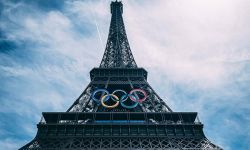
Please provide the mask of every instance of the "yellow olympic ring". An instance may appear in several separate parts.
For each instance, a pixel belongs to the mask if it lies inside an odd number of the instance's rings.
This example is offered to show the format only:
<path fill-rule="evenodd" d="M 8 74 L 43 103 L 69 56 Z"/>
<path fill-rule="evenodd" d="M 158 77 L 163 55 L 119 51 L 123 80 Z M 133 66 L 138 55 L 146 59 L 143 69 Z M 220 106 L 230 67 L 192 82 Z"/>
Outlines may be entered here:
<path fill-rule="evenodd" d="M 109 108 L 114 108 L 118 106 L 119 104 L 119 99 L 116 95 L 112 94 L 108 94 L 110 95 L 104 95 L 101 99 L 101 103 L 104 107 Z M 116 103 L 115 104 L 110 106 L 105 104 L 104 101 L 105 100 L 107 96 L 111 96 L 111 97 L 115 98 Z"/>

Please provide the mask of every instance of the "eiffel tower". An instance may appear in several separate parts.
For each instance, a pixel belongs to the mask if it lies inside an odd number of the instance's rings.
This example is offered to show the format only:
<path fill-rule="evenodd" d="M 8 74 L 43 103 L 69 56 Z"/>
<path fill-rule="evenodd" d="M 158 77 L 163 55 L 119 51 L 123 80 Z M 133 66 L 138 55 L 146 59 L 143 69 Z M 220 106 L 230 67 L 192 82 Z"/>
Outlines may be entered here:
<path fill-rule="evenodd" d="M 209 141 L 205 136 L 203 130 L 203 125 L 199 120 L 197 116 L 197 112 L 173 112 L 167 104 L 160 98 L 147 81 L 147 71 L 143 68 L 138 67 L 131 52 L 126 33 L 122 16 L 123 10 L 123 6 L 120 1 L 111 2 L 111 21 L 108 38 L 105 51 L 100 66 L 91 70 L 90 75 L 91 82 L 73 104 L 66 112 L 43 112 L 41 121 L 37 125 L 38 130 L 37 134 L 33 140 L 19 150 L 107 150 L 123 150 L 127 149 L 132 150 L 200 150 L 223 150 Z"/>

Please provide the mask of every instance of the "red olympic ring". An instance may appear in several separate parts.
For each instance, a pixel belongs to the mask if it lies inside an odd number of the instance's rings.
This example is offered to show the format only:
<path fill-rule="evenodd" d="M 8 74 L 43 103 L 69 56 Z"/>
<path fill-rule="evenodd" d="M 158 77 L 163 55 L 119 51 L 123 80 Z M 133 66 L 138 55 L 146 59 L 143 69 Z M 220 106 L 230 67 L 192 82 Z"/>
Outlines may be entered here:
<path fill-rule="evenodd" d="M 146 101 L 147 95 L 147 94 L 144 90 L 140 89 L 133 89 L 132 92 L 131 90 L 129 94 L 132 95 L 134 94 L 132 93 L 139 92 L 143 93 L 144 97 L 140 99 L 137 100 L 137 99 L 134 98 L 139 96 L 135 95 L 135 97 L 131 96 L 130 95 L 130 99 L 134 101 L 139 101 L 137 102 L 142 103 L 145 99 Z"/>

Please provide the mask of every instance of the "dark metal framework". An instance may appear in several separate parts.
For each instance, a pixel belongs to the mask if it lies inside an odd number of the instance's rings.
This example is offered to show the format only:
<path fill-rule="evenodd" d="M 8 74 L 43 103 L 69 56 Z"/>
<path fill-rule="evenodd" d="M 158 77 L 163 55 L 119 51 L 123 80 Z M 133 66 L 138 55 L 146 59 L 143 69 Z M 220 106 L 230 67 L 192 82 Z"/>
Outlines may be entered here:
<path fill-rule="evenodd" d="M 137 66 L 132 54 L 127 37 L 124 24 L 122 17 L 123 10 L 122 3 L 120 2 L 113 2 L 111 5 L 111 12 L 112 14 L 110 27 L 109 32 L 108 39 L 106 47 L 100 66 L 100 68 L 136 68 Z"/>
<path fill-rule="evenodd" d="M 173 112 L 165 102 L 156 93 L 147 81 L 147 71 L 142 68 L 138 68 L 131 52 L 128 42 L 122 17 L 123 8 L 121 2 L 116 1 L 111 3 L 111 9 L 112 17 L 110 27 L 108 40 L 103 58 L 99 68 L 95 68 L 90 71 L 91 82 L 73 104 L 66 112 L 44 112 L 41 120 L 37 126 L 38 130 L 36 137 L 30 142 L 21 148 L 21 150 L 93 150 L 93 149 L 102 150 L 106 149 L 111 150 L 139 149 L 156 150 L 222 150 L 219 147 L 211 143 L 205 136 L 203 132 L 203 125 L 199 120 L 196 112 Z M 145 101 L 132 109 L 128 109 L 120 107 L 112 108 L 106 108 L 101 105 L 94 102 L 91 96 L 93 91 L 102 88 L 112 91 L 118 89 L 122 89 L 126 91 L 137 88 L 143 89 L 148 95 Z"/>

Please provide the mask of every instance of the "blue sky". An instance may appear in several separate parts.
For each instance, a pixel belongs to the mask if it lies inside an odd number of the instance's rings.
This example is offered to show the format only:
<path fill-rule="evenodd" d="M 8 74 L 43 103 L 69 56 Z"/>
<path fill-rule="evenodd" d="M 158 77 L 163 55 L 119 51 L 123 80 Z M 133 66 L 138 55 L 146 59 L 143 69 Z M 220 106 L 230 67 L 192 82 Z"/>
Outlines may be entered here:
<path fill-rule="evenodd" d="M 140 0 L 136 1 L 130 0 L 124 0 L 124 20 L 131 48 L 138 66 L 143 67 L 149 72 L 149 82 L 158 93 L 174 111 L 197 111 L 200 119 L 205 125 L 204 132 L 211 141 L 228 150 L 243 150 L 250 149 L 250 49 L 250 2 L 246 0 L 167 0 Z M 93 1 L 87 0 L 83 1 L 39 0 L 32 1 L 24 0 L 1 0 L 0 5 L 0 104 L 0 148 L 5 149 L 16 149 L 33 139 L 36 133 L 36 125 L 40 120 L 42 111 L 66 111 L 89 83 L 89 70 L 99 65 L 103 54 L 108 32 L 110 18 L 109 1 Z"/>

